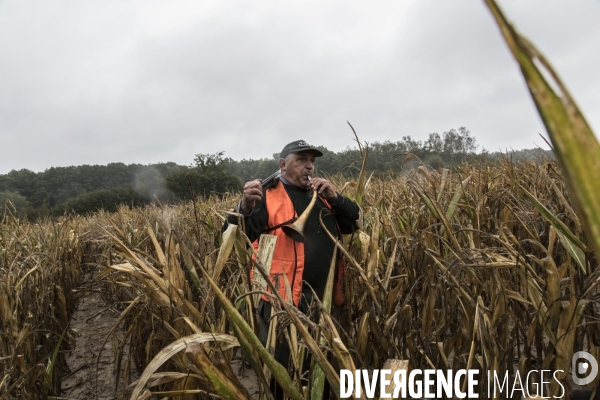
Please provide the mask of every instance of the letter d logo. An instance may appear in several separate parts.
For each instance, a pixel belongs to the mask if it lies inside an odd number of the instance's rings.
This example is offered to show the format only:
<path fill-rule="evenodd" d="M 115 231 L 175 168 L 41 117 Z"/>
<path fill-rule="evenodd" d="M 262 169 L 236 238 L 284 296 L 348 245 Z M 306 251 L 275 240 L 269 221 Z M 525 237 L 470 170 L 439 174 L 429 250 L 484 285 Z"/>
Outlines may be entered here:
<path fill-rule="evenodd" d="M 572 367 L 571 369 L 573 381 L 576 385 L 584 386 L 592 382 L 596 377 L 598 373 L 598 364 L 594 357 L 589 353 L 584 351 L 580 351 L 575 353 L 572 359 Z M 583 378 L 579 378 L 578 375 L 588 375 Z M 577 362 L 582 359 L 586 361 L 581 362 Z"/>

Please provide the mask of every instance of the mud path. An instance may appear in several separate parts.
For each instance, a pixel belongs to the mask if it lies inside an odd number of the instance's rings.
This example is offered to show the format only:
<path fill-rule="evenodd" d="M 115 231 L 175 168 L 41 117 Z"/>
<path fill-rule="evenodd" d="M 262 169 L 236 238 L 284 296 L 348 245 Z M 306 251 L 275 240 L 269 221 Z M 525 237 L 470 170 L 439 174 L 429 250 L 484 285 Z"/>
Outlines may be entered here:
<path fill-rule="evenodd" d="M 118 391 L 115 387 L 115 349 L 122 334 L 120 327 L 115 330 L 116 335 L 110 337 L 102 348 L 103 343 L 118 319 L 119 313 L 107 302 L 98 288 L 91 287 L 92 276 L 91 272 L 86 272 L 79 291 L 79 301 L 72 317 L 70 327 L 73 338 L 66 356 L 67 365 L 69 369 L 62 377 L 61 392 L 61 398 L 72 399 L 106 400 L 110 399 L 127 398 L 123 393 L 124 389 L 122 383 L 126 367 L 122 366 Z M 128 355 L 128 346 L 125 346 L 122 362 L 124 365 Z M 138 377 L 132 366 L 128 375 L 134 377 L 130 382 Z"/>
<path fill-rule="evenodd" d="M 129 353 L 129 345 L 125 346 L 123 356 L 118 388 L 115 387 L 116 370 L 115 365 L 115 351 L 122 338 L 122 326 L 118 327 L 105 343 L 104 342 L 117 322 L 119 315 L 119 311 L 112 307 L 112 303 L 107 301 L 100 288 L 92 286 L 93 274 L 90 269 L 84 275 L 78 291 L 78 302 L 70 323 L 70 333 L 72 337 L 69 343 L 71 349 L 66 351 L 65 358 L 69 369 L 62 375 L 61 393 L 60 398 L 72 400 L 78 399 L 101 400 L 128 399 L 131 391 L 123 387 L 123 375 L 126 371 L 125 363 Z M 235 351 L 232 361 L 232 368 L 243 386 L 247 388 L 253 400 L 258 399 L 258 383 L 254 371 L 248 367 L 242 367 L 241 349 Z M 140 376 L 132 365 L 127 371 L 129 383 L 134 381 Z"/>
<path fill-rule="evenodd" d="M 247 365 L 243 366 L 242 356 L 241 353 L 241 349 L 238 348 L 235 352 L 231 362 L 232 368 L 237 377 L 242 385 L 247 389 L 250 395 L 250 400 L 259 400 L 259 386 L 258 379 L 255 372 Z"/>

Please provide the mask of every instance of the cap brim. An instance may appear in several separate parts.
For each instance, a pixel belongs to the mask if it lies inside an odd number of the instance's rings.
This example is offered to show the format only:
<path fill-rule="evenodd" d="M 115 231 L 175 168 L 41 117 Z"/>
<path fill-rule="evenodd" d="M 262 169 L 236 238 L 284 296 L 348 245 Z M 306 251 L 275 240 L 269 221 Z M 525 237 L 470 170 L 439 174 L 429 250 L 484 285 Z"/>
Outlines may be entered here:
<path fill-rule="evenodd" d="M 317 149 L 313 148 L 309 148 L 311 149 L 304 149 L 298 153 L 305 152 L 311 153 L 315 155 L 315 157 L 319 157 L 323 156 L 323 153 Z"/>

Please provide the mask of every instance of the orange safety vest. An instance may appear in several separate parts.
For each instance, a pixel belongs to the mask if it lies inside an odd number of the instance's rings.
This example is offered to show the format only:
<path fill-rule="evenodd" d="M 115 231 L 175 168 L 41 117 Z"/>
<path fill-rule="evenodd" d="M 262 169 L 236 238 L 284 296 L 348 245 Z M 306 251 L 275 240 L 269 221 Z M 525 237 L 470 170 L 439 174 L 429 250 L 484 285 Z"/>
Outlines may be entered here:
<path fill-rule="evenodd" d="M 302 280 L 304 268 L 304 244 L 293 240 L 284 233 L 281 226 L 291 223 L 297 218 L 297 214 L 283 184 L 283 182 L 265 191 L 265 204 L 267 204 L 268 222 L 265 231 L 269 231 L 274 227 L 280 226 L 269 233 L 275 235 L 277 239 L 270 270 L 270 280 L 278 290 L 283 299 L 287 301 L 286 287 L 283 273 L 287 278 L 295 306 L 299 306 L 302 290 Z M 344 286 L 345 267 L 340 256 L 338 258 L 338 266 L 334 282 L 333 301 L 334 306 L 342 306 L 345 300 Z M 253 245 L 254 249 L 258 252 L 258 240 L 254 240 Z M 331 210 L 331 206 L 322 198 L 325 205 Z M 268 302 L 269 298 L 263 294 L 262 299 Z M 250 272 L 252 279 L 254 271 Z"/>

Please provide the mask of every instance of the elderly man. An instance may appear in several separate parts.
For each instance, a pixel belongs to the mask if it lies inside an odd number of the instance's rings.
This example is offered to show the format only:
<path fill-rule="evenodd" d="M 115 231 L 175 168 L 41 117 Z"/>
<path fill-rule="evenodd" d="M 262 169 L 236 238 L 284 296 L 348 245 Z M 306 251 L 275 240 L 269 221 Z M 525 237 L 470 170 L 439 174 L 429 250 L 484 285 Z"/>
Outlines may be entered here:
<path fill-rule="evenodd" d="M 290 288 L 294 303 L 301 311 L 306 312 L 313 296 L 308 284 L 322 299 L 335 245 L 318 220 L 320 212 L 327 230 L 335 237 L 354 232 L 357 228 L 356 222 L 359 216 L 359 206 L 348 198 L 337 193 L 327 179 L 314 177 L 315 159 L 322 156 L 322 152 L 302 140 L 297 140 L 286 145 L 281 152 L 279 163 L 281 171 L 280 182 L 263 192 L 261 180 L 247 182 L 244 187 L 243 196 L 237 210 L 244 216 L 247 235 L 257 248 L 259 236 L 264 233 L 278 236 L 270 272 L 270 279 L 283 297 L 287 301 L 284 273 Z M 314 190 L 319 194 L 313 210 L 309 215 L 304 228 L 304 242 L 297 242 L 286 235 L 280 227 L 291 223 L 304 212 L 311 200 Z M 258 306 L 261 342 L 266 343 L 268 329 L 268 321 L 271 314 L 271 305 L 267 296 L 263 296 Z M 275 358 L 286 367 L 289 361 L 289 349 L 285 339 L 277 341 Z M 336 276 L 336 291 L 333 303 L 339 306 L 343 301 L 343 269 L 340 261 Z M 228 223 L 238 224 L 235 216 L 230 216 Z"/>

